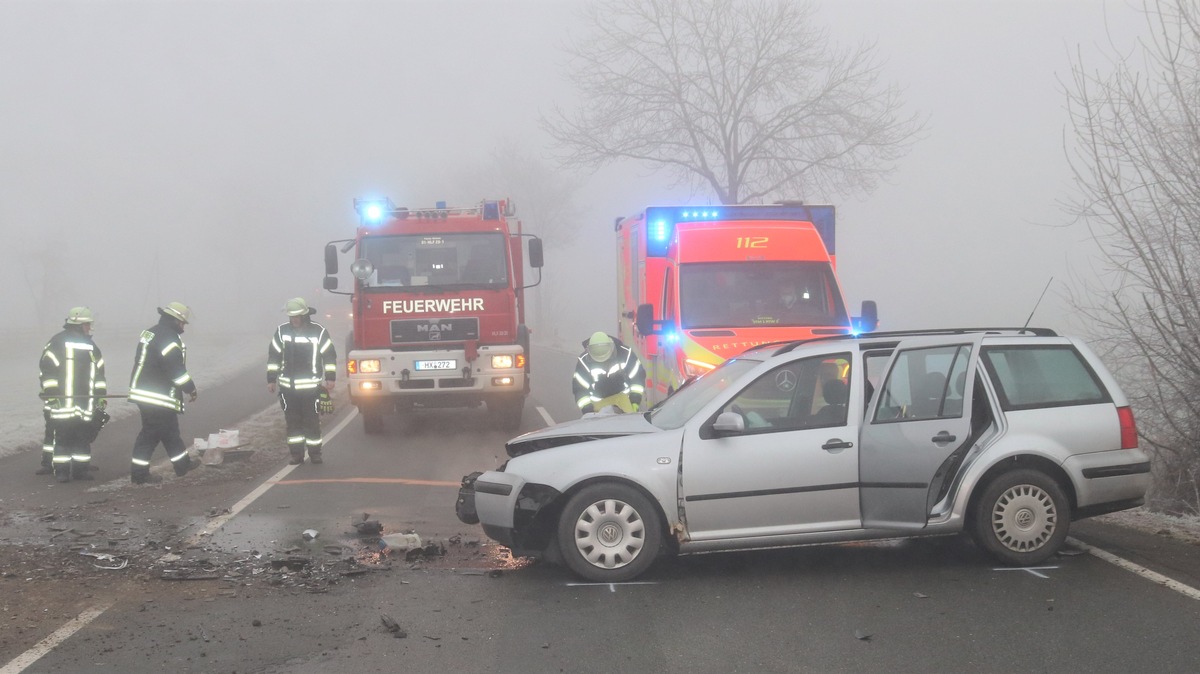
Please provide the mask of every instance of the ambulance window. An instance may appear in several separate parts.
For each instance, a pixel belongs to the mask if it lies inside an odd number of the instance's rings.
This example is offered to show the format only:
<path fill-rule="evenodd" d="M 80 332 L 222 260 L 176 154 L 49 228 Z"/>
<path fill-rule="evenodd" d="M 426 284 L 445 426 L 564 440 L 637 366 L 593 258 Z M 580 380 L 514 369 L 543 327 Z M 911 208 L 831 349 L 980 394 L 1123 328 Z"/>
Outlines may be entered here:
<path fill-rule="evenodd" d="M 662 305 L 663 307 L 663 317 L 664 321 L 674 323 L 676 313 L 675 302 L 673 269 L 668 267 L 665 274 L 663 294 L 664 294 Z"/>

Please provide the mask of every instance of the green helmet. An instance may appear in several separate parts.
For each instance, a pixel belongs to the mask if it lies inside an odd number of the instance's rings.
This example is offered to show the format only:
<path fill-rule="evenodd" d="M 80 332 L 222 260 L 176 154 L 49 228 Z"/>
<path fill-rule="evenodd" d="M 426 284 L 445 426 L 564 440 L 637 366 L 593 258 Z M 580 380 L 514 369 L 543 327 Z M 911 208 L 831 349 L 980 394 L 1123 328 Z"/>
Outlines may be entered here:
<path fill-rule="evenodd" d="M 66 324 L 73 325 L 89 324 L 94 322 L 93 312 L 87 307 L 81 306 L 75 307 L 69 310 L 66 320 Z"/>
<path fill-rule="evenodd" d="M 595 360 L 599 362 L 607 361 L 612 356 L 614 349 L 614 343 L 612 338 L 607 334 L 601 331 L 594 333 L 588 341 L 587 350 L 590 356 Z"/>
<path fill-rule="evenodd" d="M 315 309 L 311 309 L 303 298 L 298 297 L 288 300 L 285 304 L 284 310 L 290 317 L 311 315 L 315 313 Z"/>
<path fill-rule="evenodd" d="M 186 305 L 178 302 L 172 302 L 159 309 L 160 313 L 176 319 L 186 324 L 190 321 L 191 311 Z"/>

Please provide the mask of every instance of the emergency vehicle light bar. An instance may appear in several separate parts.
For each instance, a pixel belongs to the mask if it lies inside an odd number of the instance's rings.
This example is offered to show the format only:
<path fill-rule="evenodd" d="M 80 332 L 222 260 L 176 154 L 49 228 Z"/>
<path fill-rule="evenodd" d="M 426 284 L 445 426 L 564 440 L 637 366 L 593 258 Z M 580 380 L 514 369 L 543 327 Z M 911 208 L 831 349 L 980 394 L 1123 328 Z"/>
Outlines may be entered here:
<path fill-rule="evenodd" d="M 676 225 L 681 222 L 714 221 L 749 221 L 778 220 L 811 222 L 820 234 L 830 255 L 835 255 L 835 207 L 831 205 L 805 205 L 792 202 L 786 202 L 781 204 L 765 205 L 730 205 L 718 207 L 694 207 L 686 206 L 648 207 L 645 213 L 646 255 L 656 257 L 665 256 Z"/>
<path fill-rule="evenodd" d="M 396 209 L 389 198 L 384 198 L 376 198 L 354 199 L 354 207 L 360 218 L 363 225 L 371 225 L 380 223 Z"/>
<path fill-rule="evenodd" d="M 433 208 L 426 208 L 411 210 L 405 207 L 398 207 L 386 198 L 367 198 L 354 200 L 354 206 L 363 226 L 377 225 L 390 217 L 403 220 L 409 217 L 436 219 L 445 218 L 451 215 L 479 215 L 485 220 L 499 220 L 503 216 L 512 216 L 514 212 L 511 202 L 499 201 L 484 201 L 478 205 L 467 207 L 447 207 L 446 201 L 438 201 Z"/>

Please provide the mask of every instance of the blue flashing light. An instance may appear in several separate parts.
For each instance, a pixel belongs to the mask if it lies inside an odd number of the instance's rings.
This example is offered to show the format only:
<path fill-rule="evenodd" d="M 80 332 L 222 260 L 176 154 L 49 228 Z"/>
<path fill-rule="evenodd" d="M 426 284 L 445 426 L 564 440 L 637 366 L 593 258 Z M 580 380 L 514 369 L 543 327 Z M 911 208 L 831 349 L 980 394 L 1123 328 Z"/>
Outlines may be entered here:
<path fill-rule="evenodd" d="M 666 241 L 668 229 L 667 222 L 661 219 L 657 219 L 651 226 L 649 234 L 650 238 L 655 241 L 662 242 Z"/>
<path fill-rule="evenodd" d="M 382 222 L 396 210 L 389 198 L 367 198 L 365 199 L 355 199 L 354 204 L 355 210 L 359 215 L 361 223 L 368 226 L 372 225 L 376 225 Z"/>
<path fill-rule="evenodd" d="M 483 205 L 483 220 L 500 220 L 500 213 L 499 202 L 495 201 L 485 201 Z"/>
<path fill-rule="evenodd" d="M 647 247 L 647 256 L 658 257 L 665 256 L 676 225 L 681 222 L 752 220 L 788 220 L 812 222 L 822 238 L 830 254 L 836 254 L 835 239 L 835 208 L 830 205 L 811 205 L 788 203 L 768 205 L 731 205 L 720 207 L 648 207 L 645 212 Z"/>

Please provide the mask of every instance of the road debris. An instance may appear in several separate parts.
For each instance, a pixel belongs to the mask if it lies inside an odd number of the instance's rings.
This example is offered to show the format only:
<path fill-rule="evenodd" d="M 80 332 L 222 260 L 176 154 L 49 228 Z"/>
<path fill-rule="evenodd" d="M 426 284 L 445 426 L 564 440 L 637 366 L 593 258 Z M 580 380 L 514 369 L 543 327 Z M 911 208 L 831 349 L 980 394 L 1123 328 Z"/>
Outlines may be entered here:
<path fill-rule="evenodd" d="M 360 536 L 377 536 L 381 534 L 383 530 L 382 523 L 377 520 L 364 520 L 357 522 L 353 522 L 352 525 Z"/>
<path fill-rule="evenodd" d="M 312 529 L 307 529 L 302 532 L 302 537 L 307 541 L 316 539 L 319 535 L 319 531 Z"/>
<path fill-rule="evenodd" d="M 408 635 L 395 620 L 386 614 L 381 614 L 381 621 L 385 629 L 392 634 L 393 637 L 398 638 L 406 638 Z"/>
<path fill-rule="evenodd" d="M 421 548 L 422 543 L 419 535 L 414 532 L 407 533 L 397 533 L 384 535 L 379 538 L 379 545 L 381 550 L 388 554 L 396 552 L 408 551 Z"/>

